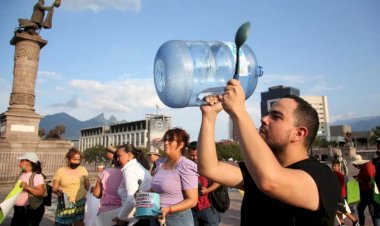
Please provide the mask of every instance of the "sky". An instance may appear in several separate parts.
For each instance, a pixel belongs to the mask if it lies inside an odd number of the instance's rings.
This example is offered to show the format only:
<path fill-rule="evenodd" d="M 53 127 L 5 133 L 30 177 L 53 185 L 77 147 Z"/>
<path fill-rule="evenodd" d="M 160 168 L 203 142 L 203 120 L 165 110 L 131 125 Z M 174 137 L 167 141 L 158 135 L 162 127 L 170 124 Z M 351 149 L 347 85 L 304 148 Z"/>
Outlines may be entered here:
<path fill-rule="evenodd" d="M 146 114 L 164 114 L 172 117 L 172 127 L 182 127 L 189 132 L 192 141 L 197 139 L 201 118 L 199 107 L 169 108 L 163 104 L 156 93 L 153 77 L 154 60 L 157 51 L 162 44 L 170 40 L 206 40 L 234 41 L 235 33 L 238 27 L 248 20 L 251 24 L 251 29 L 246 43 L 255 53 L 258 63 L 264 70 L 264 75 L 259 78 L 255 92 L 246 102 L 247 109 L 257 127 L 260 125 L 260 93 L 267 91 L 269 87 L 281 85 L 297 88 L 302 96 L 327 96 L 331 122 L 342 119 L 380 115 L 380 0 L 313 0 L 307 1 L 291 0 L 135 0 L 62 0 L 60 8 L 55 8 L 52 29 L 41 30 L 40 35 L 49 42 L 41 51 L 35 92 L 36 98 L 35 111 L 43 116 L 64 112 L 82 121 L 90 119 L 103 112 L 108 119 L 112 114 L 119 120 L 133 121 L 143 119 Z M 9 106 L 9 98 L 12 90 L 14 46 L 9 43 L 18 24 L 17 18 L 30 18 L 33 6 L 38 0 L 0 0 L 0 113 L 6 111 Z M 218 116 L 215 140 L 228 139 L 228 115 L 223 112 Z M 44 5 L 51 5 L 53 1 L 46 0 Z"/>

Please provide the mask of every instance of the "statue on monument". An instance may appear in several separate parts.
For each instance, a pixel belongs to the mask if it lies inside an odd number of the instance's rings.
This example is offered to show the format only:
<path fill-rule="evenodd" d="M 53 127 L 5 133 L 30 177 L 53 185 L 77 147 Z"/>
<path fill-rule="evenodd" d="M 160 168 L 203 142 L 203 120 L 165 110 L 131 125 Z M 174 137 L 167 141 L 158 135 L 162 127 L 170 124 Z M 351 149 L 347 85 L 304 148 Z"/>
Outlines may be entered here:
<path fill-rule="evenodd" d="M 33 9 L 33 13 L 30 20 L 21 18 L 18 19 L 19 23 L 19 27 L 18 27 L 16 32 L 27 32 L 32 35 L 37 34 L 36 30 L 37 31 L 42 29 L 42 27 L 46 29 L 50 29 L 52 26 L 52 19 L 54 11 L 54 7 L 59 7 L 61 2 L 61 0 L 55 0 L 52 6 L 44 6 L 44 0 L 38 0 L 38 2 L 34 5 Z M 48 14 L 45 19 L 45 11 L 48 11 Z"/>
<path fill-rule="evenodd" d="M 344 135 L 346 143 L 347 146 L 350 147 L 354 147 L 354 144 L 352 140 L 352 132 L 347 131 Z"/>

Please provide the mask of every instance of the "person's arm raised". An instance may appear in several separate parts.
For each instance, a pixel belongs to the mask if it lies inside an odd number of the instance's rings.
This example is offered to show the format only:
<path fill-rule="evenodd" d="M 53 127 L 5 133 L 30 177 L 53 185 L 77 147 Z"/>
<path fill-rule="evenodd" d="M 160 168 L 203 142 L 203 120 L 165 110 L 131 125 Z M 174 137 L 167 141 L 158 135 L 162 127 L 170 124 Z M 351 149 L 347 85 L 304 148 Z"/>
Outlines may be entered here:
<path fill-rule="evenodd" d="M 241 188 L 242 183 L 243 179 L 242 174 L 239 168 L 235 166 L 223 162 L 219 162 L 217 156 L 215 142 L 215 126 L 217 115 L 222 109 L 222 106 L 220 102 L 222 96 L 211 96 L 204 99 L 208 104 L 201 107 L 202 115 L 202 120 L 198 140 L 198 169 L 201 175 L 203 175 L 211 180 L 225 185 L 231 187 L 236 187 Z"/>

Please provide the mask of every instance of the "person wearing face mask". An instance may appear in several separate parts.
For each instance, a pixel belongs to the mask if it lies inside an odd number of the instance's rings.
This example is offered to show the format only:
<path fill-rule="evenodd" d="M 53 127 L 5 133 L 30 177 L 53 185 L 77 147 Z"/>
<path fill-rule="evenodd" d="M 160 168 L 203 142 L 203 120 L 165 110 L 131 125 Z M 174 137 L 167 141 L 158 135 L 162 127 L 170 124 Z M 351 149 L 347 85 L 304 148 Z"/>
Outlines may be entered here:
<path fill-rule="evenodd" d="M 11 226 L 20 226 L 25 225 L 38 226 L 44 214 L 45 210 L 43 203 L 43 195 L 45 194 L 44 177 L 41 171 L 41 164 L 36 153 L 32 152 L 26 152 L 20 157 L 18 157 L 19 165 L 21 172 L 19 179 L 22 181 L 20 185 L 23 189 L 23 190 L 17 199 L 15 203 L 14 210 L 14 214 L 11 222 Z"/>
<path fill-rule="evenodd" d="M 59 197 L 67 196 L 67 201 L 64 207 L 61 202 L 58 202 L 56 213 L 55 224 L 57 226 L 61 226 L 70 225 L 74 223 L 75 226 L 79 226 L 84 225 L 83 221 L 85 208 L 87 190 L 89 189 L 90 185 L 88 174 L 86 167 L 80 166 L 81 158 L 81 153 L 77 148 L 73 147 L 66 153 L 67 165 L 58 169 L 55 174 L 53 180 L 53 191 Z"/>

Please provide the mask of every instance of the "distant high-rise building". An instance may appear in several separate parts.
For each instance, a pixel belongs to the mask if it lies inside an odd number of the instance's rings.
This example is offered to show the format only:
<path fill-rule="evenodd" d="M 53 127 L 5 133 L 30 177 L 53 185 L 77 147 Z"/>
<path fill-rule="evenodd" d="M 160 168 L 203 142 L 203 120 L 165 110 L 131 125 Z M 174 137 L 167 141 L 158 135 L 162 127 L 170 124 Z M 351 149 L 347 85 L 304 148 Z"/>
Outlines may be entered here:
<path fill-rule="evenodd" d="M 281 85 L 277 86 L 268 88 L 268 91 L 264 92 L 261 93 L 261 117 L 262 117 L 267 114 L 271 106 L 278 100 L 283 97 L 287 95 L 294 95 L 299 97 L 300 93 L 299 89 L 291 87 L 288 87 Z"/>
<path fill-rule="evenodd" d="M 231 117 L 229 117 L 228 128 L 228 133 L 229 133 L 228 135 L 229 139 L 233 141 L 238 142 L 237 133 L 236 135 L 234 127 Z"/>
<path fill-rule="evenodd" d="M 319 137 L 323 137 L 329 140 L 331 135 L 330 132 L 329 118 L 328 105 L 327 96 L 301 96 L 301 97 L 316 109 L 318 114 L 319 120 L 319 127 L 317 136 Z"/>

